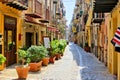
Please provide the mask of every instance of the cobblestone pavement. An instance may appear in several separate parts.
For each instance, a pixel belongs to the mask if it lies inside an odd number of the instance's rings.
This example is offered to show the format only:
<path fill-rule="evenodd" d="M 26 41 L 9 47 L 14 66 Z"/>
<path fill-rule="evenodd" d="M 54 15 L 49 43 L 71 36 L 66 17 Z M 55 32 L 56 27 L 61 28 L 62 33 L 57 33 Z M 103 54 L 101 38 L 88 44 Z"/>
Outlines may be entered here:
<path fill-rule="evenodd" d="M 108 73 L 107 68 L 92 55 L 90 53 L 86 53 L 83 49 L 72 43 L 70 44 L 68 45 L 70 46 L 67 46 L 63 57 L 61 57 L 63 58 L 57 61 L 53 64 L 49 64 L 48 66 L 42 67 L 41 71 L 37 72 L 29 72 L 27 80 L 116 80 L 114 76 Z M 16 71 L 14 67 L 16 66 L 14 65 L 12 66 L 11 66 L 0 72 L 0 80 L 17 80 L 17 75 Z"/>

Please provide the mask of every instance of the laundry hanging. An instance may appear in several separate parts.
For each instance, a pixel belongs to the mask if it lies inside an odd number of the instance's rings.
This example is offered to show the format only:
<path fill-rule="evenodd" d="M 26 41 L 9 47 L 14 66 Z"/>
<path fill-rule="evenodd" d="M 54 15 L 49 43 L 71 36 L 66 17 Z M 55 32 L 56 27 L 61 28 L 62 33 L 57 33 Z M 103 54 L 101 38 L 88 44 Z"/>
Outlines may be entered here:
<path fill-rule="evenodd" d="M 114 47 L 115 45 L 115 51 L 120 52 L 120 27 L 118 27 L 112 40 L 111 39 L 111 43 L 113 44 Z"/>

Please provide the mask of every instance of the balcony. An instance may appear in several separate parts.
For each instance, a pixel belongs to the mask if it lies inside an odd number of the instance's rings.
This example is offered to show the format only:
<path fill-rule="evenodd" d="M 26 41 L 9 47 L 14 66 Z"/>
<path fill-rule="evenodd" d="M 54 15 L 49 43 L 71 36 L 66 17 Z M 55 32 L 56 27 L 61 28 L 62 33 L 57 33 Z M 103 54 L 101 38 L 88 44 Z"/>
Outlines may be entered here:
<path fill-rule="evenodd" d="M 1 0 L 1 2 L 6 3 L 6 5 L 10 6 L 11 7 L 15 8 L 19 10 L 27 10 L 28 8 L 27 9 L 28 4 L 28 0 L 15 0 L 17 1 L 13 0 Z"/>
<path fill-rule="evenodd" d="M 29 4 L 30 10 L 30 12 L 25 14 L 25 15 L 35 18 L 42 18 L 42 3 L 41 3 L 37 0 L 33 0 L 33 3 L 32 1 L 30 6 Z"/>
<path fill-rule="evenodd" d="M 118 0 L 95 0 L 94 3 L 94 12 L 97 13 L 104 13 L 112 11 L 112 10 L 115 6 L 116 5 L 117 5 Z"/>
<path fill-rule="evenodd" d="M 104 19 L 104 13 L 94 13 L 93 18 L 93 23 L 101 23 Z"/>

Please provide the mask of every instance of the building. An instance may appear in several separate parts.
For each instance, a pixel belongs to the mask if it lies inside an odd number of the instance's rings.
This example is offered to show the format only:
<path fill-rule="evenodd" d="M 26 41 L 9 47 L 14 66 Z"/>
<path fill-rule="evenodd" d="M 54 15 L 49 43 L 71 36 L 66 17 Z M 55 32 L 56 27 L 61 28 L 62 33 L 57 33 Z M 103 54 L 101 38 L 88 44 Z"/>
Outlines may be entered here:
<path fill-rule="evenodd" d="M 1 0 L 0 3 L 0 22 L 1 26 L 0 33 L 0 41 L 1 39 L 0 43 L 1 41 L 0 50 L 1 54 L 3 54 L 6 58 L 7 60 L 4 66 L 3 64 L 0 68 L 0 69 L 4 69 L 3 68 L 11 65 L 15 63 L 16 63 L 17 59 L 17 55 L 15 54 L 17 50 L 21 44 L 21 38 L 20 33 L 21 35 L 22 20 L 23 16 L 22 12 L 25 10 L 27 10 L 28 3 L 27 0 L 21 0 L 15 1 L 9 0 L 11 1 L 7 0 L 8 1 L 4 0 Z"/>
<path fill-rule="evenodd" d="M 65 22 L 65 12 L 62 0 L 57 1 L 55 0 L 6 0 L 0 0 L 0 22 L 1 26 L 0 33 L 0 51 L 7 59 L 6 63 L 1 66 L 0 65 L 0 70 L 4 69 L 4 68 L 9 66 L 17 62 L 17 54 L 15 54 L 18 49 L 22 47 L 29 47 L 32 45 L 37 45 L 44 44 L 43 37 L 45 36 L 49 36 L 51 39 L 55 38 L 57 39 L 62 38 L 60 33 L 61 32 L 58 27 L 59 27 L 57 23 L 56 25 L 56 22 L 59 18 L 59 23 L 62 23 L 62 29 L 63 29 L 66 23 Z M 63 37 L 63 34 L 62 35 Z"/>

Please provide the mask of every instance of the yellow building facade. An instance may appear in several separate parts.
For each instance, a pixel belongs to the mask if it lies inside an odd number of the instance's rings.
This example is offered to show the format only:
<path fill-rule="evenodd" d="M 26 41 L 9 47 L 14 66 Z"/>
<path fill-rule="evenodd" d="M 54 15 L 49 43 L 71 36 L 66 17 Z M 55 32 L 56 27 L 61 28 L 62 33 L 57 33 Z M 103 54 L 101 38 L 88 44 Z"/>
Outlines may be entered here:
<path fill-rule="evenodd" d="M 16 63 L 17 59 L 17 55 L 15 53 L 19 47 L 20 45 L 21 47 L 21 42 L 19 34 L 21 33 L 22 21 L 22 15 L 20 10 L 13 8 L 7 5 L 2 3 L 1 1 L 0 3 L 0 46 L 1 50 L 0 48 L 1 52 L 0 50 L 1 54 L 2 54 L 6 57 L 7 61 L 6 59 L 5 65 L 4 63 L 1 67 L 0 65 L 0 70 L 1 70 L 5 69 L 3 68 L 6 67 L 15 63 Z M 11 45 L 13 46 L 10 46 Z"/>
<path fill-rule="evenodd" d="M 117 27 L 119 27 L 120 23 L 120 18 L 119 20 L 120 15 L 119 10 L 120 12 L 119 6 L 120 8 L 120 5 L 117 5 L 113 10 L 111 13 L 111 15 L 109 15 L 109 21 L 108 19 L 109 23 L 108 26 L 109 24 L 108 29 L 108 68 L 111 73 L 117 76 L 118 80 L 120 80 L 120 62 L 119 64 L 120 57 L 120 53 L 115 51 L 115 47 L 111 44 L 111 41 L 114 36 L 116 29 L 117 31 Z"/>

